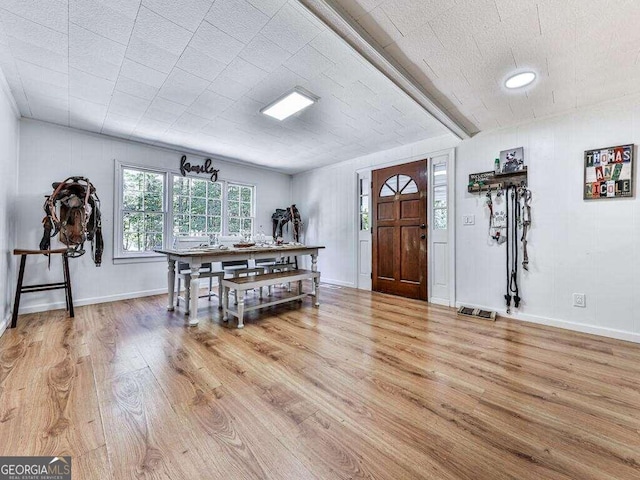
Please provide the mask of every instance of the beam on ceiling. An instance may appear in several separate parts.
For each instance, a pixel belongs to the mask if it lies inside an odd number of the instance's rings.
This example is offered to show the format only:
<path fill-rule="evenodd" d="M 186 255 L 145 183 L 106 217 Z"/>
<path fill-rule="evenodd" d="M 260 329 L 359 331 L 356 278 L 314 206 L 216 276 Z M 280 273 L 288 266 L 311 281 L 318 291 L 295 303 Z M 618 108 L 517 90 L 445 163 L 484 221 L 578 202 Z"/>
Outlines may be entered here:
<path fill-rule="evenodd" d="M 448 115 L 447 111 L 432 98 L 418 82 L 413 79 L 409 72 L 390 56 L 384 50 L 370 35 L 333 0 L 298 0 L 301 4 L 344 40 L 358 53 L 437 120 L 454 135 L 461 139 L 467 139 L 472 136 L 464 127 Z"/>
<path fill-rule="evenodd" d="M 21 118 L 21 113 L 18 106 L 7 80 L 1 68 L 0 70 L 0 88 L 5 94 L 14 113 L 17 118 Z"/>

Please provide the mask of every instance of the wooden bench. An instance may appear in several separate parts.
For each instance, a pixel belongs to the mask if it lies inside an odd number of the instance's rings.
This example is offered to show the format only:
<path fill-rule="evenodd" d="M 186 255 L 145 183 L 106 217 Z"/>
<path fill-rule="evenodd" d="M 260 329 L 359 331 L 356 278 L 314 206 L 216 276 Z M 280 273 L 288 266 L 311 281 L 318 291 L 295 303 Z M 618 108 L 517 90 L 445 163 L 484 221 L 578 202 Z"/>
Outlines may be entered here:
<path fill-rule="evenodd" d="M 300 269 L 245 277 L 224 279 L 222 281 L 222 285 L 224 289 L 223 296 L 224 301 L 223 304 L 224 320 L 228 322 L 230 314 L 238 318 L 238 328 L 243 328 L 244 325 L 243 320 L 244 312 L 255 310 L 282 303 L 300 300 L 308 296 L 315 296 L 315 306 L 319 306 L 319 286 L 320 272 Z M 284 298 L 260 303 L 245 307 L 244 295 L 245 291 L 257 288 L 268 287 L 283 283 L 298 282 L 298 293 L 293 295 L 288 295 Z M 229 294 L 230 290 L 236 290 L 238 302 L 236 311 L 229 309 Z M 304 293 L 302 290 L 302 280 L 312 279 L 313 283 L 313 293 Z"/>

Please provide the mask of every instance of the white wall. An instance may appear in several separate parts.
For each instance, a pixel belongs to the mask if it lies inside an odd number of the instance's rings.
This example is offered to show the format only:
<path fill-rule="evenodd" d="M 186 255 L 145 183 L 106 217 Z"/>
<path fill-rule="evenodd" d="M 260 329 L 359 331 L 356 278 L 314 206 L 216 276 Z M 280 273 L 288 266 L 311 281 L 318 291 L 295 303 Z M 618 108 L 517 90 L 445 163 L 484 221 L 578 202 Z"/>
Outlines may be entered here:
<path fill-rule="evenodd" d="M 522 307 L 516 315 L 522 319 L 632 340 L 640 342 L 640 190 L 636 184 L 636 199 L 598 200 L 587 202 L 583 200 L 583 152 L 588 149 L 631 143 L 640 144 L 640 96 L 521 126 L 479 135 L 460 144 L 457 153 L 457 303 L 482 306 L 504 313 L 505 274 L 505 248 L 492 245 L 487 241 L 488 213 L 484 205 L 484 197 L 467 193 L 466 188 L 469 173 L 491 170 L 499 151 L 524 145 L 526 163 L 529 169 L 529 185 L 533 193 L 532 227 L 529 238 L 530 273 L 525 272 L 520 283 Z M 573 307 L 573 293 L 586 293 L 586 308 Z M 462 226 L 462 215 L 475 214 L 475 226 Z"/>
<path fill-rule="evenodd" d="M 459 143 L 456 153 L 456 303 L 493 309 L 504 315 L 505 265 L 505 250 L 488 242 L 488 213 L 484 205 L 484 197 L 465 192 L 469 173 L 491 170 L 500 150 L 524 145 L 533 195 L 533 223 L 529 238 L 530 272 L 521 275 L 520 288 L 523 299 L 520 309 L 512 313 L 519 319 L 640 342 L 640 187 L 636 184 L 636 199 L 582 201 L 583 152 L 588 149 L 628 143 L 640 144 L 640 96 L 577 111 L 571 114 L 541 120 L 517 127 L 490 132 Z M 356 286 L 357 262 L 355 247 L 356 225 L 356 171 L 371 166 L 383 165 L 402 159 L 411 161 L 457 144 L 454 140 L 445 137 L 382 152 L 299 174 L 293 177 L 292 202 L 297 203 L 305 222 L 305 240 L 309 243 L 318 243 L 328 247 L 318 258 L 324 281 L 350 286 Z M 572 307 L 574 293 L 586 293 L 587 308 Z M 462 215 L 475 214 L 475 226 L 462 226 Z"/>
<path fill-rule="evenodd" d="M 74 300 L 76 305 L 134 297 L 166 291 L 166 261 L 113 265 L 114 160 L 143 166 L 175 169 L 179 167 L 180 152 L 124 141 L 101 135 L 88 133 L 31 120 L 22 120 L 20 132 L 20 171 L 18 191 L 18 236 L 20 247 L 37 249 L 42 233 L 41 221 L 44 214 L 42 207 L 45 195 L 51 192 L 51 183 L 73 175 L 88 177 L 95 186 L 101 201 L 105 247 L 102 266 L 96 269 L 89 254 L 70 261 Z M 256 229 L 262 224 L 266 232 L 270 232 L 271 214 L 278 207 L 285 207 L 290 204 L 290 176 L 266 170 L 228 162 L 214 161 L 215 166 L 220 169 L 219 179 L 240 181 L 256 185 Z M 64 295 L 62 291 L 25 294 L 19 311 L 25 312 L 64 307 Z M 45 257 L 29 259 L 25 282 L 59 281 L 61 274 L 59 259 L 52 263 L 51 271 L 47 271 Z M 203 157 L 189 156 L 191 160 L 202 161 Z"/>
<path fill-rule="evenodd" d="M 2 295 L 2 302 L 0 306 L 0 336 L 4 330 L 10 318 L 16 279 L 15 263 L 12 252 L 15 247 L 16 233 L 16 206 L 15 198 L 17 187 L 20 124 L 14 102 L 10 94 L 3 75 L 0 70 L 0 84 L 6 88 L 0 87 L 0 172 L 3 172 L 0 176 L 0 291 Z"/>
<path fill-rule="evenodd" d="M 357 256 L 355 240 L 358 226 L 356 219 L 357 197 L 357 171 L 364 168 L 384 165 L 399 161 L 408 162 L 425 158 L 434 152 L 450 148 L 458 142 L 452 135 L 440 137 L 360 157 L 344 162 L 294 175 L 292 190 L 292 202 L 297 204 L 304 222 L 304 239 L 307 244 L 320 244 L 327 248 L 318 255 L 319 269 L 325 282 L 354 287 L 357 285 Z"/>
<path fill-rule="evenodd" d="M 586 202 L 582 200 L 583 150 L 625 143 L 640 143 L 640 96 L 508 129 L 485 133 L 459 144 L 456 155 L 456 262 L 458 303 L 480 306 L 504 312 L 504 249 L 487 243 L 487 216 L 483 198 L 465 193 L 469 173 L 491 169 L 499 150 L 524 145 L 533 195 L 533 224 L 529 239 L 530 272 L 523 275 L 520 283 L 523 302 L 516 316 L 526 320 L 627 339 L 640 341 L 640 202 L 636 195 L 635 199 Z M 87 176 L 95 183 L 102 200 L 106 246 L 103 268 L 96 269 L 88 256 L 71 261 L 77 304 L 143 295 L 164 290 L 166 268 L 164 263 L 112 265 L 112 239 L 114 159 L 142 165 L 175 168 L 180 153 L 31 121 L 20 122 L 20 171 L 17 214 L 19 246 L 36 248 L 41 234 L 42 201 L 52 182 L 73 174 Z M 458 144 L 452 137 L 443 137 L 358 158 L 293 176 L 219 162 L 222 178 L 258 184 L 258 221 L 268 232 L 271 212 L 277 207 L 296 202 L 304 219 L 304 241 L 327 246 L 318 259 L 324 281 L 351 286 L 356 286 L 356 170 L 401 161 L 409 162 Z M 10 112 L 0 104 L 0 148 L 8 153 L 1 160 L 14 167 L 18 127 Z M 24 312 L 62 305 L 62 292 L 50 292 L 24 296 Z M 3 234 L 11 229 L 11 208 L 4 207 L 0 219 L 3 225 L 1 271 L 7 271 L 11 238 Z M 59 264 L 47 272 L 45 258 L 39 258 L 37 268 L 29 268 L 29 279 L 47 280 L 59 277 Z M 15 179 L 15 168 L 5 168 L 9 175 L 4 177 L 0 201 L 7 205 Z M 588 306 L 583 310 L 572 306 L 572 293 L 586 293 Z M 0 285 L 6 293 L 14 282 L 15 272 L 0 279 Z M 476 225 L 462 226 L 462 215 L 475 214 Z M 12 296 L 5 294 L 5 312 Z"/>

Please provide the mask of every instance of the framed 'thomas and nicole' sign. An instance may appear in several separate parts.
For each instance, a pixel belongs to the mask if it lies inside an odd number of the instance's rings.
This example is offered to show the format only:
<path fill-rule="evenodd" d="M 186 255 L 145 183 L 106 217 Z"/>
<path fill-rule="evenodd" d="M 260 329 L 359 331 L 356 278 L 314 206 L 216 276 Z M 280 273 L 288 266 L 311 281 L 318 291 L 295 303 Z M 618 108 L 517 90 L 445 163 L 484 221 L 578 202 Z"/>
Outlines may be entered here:
<path fill-rule="evenodd" d="M 584 151 L 585 172 L 584 200 L 633 197 L 634 187 L 634 144 Z"/>

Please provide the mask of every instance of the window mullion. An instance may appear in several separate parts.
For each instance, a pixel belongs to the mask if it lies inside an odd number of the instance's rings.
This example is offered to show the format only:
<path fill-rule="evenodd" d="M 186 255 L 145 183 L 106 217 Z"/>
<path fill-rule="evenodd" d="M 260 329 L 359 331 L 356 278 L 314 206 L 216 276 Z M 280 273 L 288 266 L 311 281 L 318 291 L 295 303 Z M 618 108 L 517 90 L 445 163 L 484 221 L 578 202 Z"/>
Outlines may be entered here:
<path fill-rule="evenodd" d="M 172 213 L 169 207 L 169 201 L 172 205 L 173 191 L 173 177 L 170 173 L 165 176 L 165 194 L 163 200 L 163 243 L 164 248 L 168 248 L 173 242 L 173 222 Z"/>
<path fill-rule="evenodd" d="M 146 173 L 143 177 L 143 186 L 141 191 L 142 199 L 142 211 L 140 212 L 142 221 L 141 219 L 142 230 L 138 229 L 138 240 L 143 249 L 146 249 L 146 244 L 143 240 L 141 243 L 140 235 L 142 231 L 142 240 L 146 239 L 146 229 L 147 231 L 146 222 L 146 217 L 144 212 L 146 211 L 145 187 L 146 179 Z"/>
<path fill-rule="evenodd" d="M 189 179 L 188 184 L 189 184 L 188 197 L 188 234 L 191 235 L 192 231 L 192 197 L 193 183 L 193 179 Z"/>
<path fill-rule="evenodd" d="M 223 235 L 228 235 L 228 182 L 224 181 L 222 184 L 222 209 L 221 213 L 222 217 L 221 221 L 222 225 L 222 231 Z"/>

